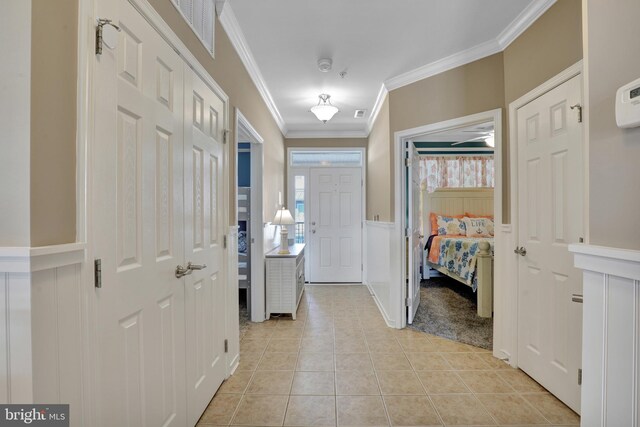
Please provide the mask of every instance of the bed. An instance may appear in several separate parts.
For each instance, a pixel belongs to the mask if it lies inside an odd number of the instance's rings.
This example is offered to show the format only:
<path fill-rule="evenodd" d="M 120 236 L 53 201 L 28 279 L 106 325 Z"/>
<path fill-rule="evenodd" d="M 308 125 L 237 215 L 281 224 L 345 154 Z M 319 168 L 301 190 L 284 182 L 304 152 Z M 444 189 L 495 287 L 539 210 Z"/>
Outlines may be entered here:
<path fill-rule="evenodd" d="M 440 215 L 453 216 L 465 216 L 468 212 L 469 216 L 488 217 L 493 217 L 493 189 L 466 189 L 439 189 L 432 193 L 425 194 L 423 209 L 423 223 L 425 238 L 423 244 L 423 278 L 427 279 L 432 276 L 434 270 L 472 288 L 477 294 L 478 308 L 477 312 L 479 317 L 491 317 L 493 309 L 493 238 L 478 238 L 446 235 L 438 236 L 436 232 L 430 233 L 431 227 L 430 214 L 434 212 Z"/>

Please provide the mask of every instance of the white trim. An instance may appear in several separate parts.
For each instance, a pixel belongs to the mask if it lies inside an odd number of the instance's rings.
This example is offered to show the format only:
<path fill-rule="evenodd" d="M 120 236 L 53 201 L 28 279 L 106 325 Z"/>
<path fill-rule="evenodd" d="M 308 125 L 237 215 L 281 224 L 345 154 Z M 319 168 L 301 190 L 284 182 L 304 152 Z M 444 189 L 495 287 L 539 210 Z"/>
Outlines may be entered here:
<path fill-rule="evenodd" d="M 389 91 L 388 90 L 384 83 L 381 86 L 367 123 L 366 132 L 368 136 L 372 130 L 376 120 L 382 108 L 383 103 L 387 97 Z"/>
<path fill-rule="evenodd" d="M 517 138 L 518 134 L 517 117 L 517 110 L 527 104 L 583 72 L 583 59 L 576 63 L 509 104 L 508 110 L 509 130 L 509 137 L 510 193 L 510 208 L 511 240 L 512 246 L 517 245 L 519 240 L 518 230 L 519 225 L 518 218 L 518 149 Z M 518 359 L 518 338 L 517 331 L 518 309 L 518 263 L 513 263 L 497 274 L 504 274 L 505 283 L 515 284 L 505 293 L 506 303 L 511 309 L 505 324 L 516 325 L 505 342 L 500 344 L 511 350 L 512 357 L 509 363 L 516 368 Z M 589 229 L 588 218 L 584 217 L 584 231 Z M 588 175 L 588 164 L 583 167 L 585 175 Z M 588 194 L 588 188 L 584 188 L 584 194 Z M 510 326 L 505 326 L 508 330 Z"/>
<path fill-rule="evenodd" d="M 266 296 L 264 267 L 265 263 L 264 232 L 264 208 L 263 199 L 264 185 L 262 181 L 264 166 L 264 139 L 256 130 L 242 113 L 240 109 L 235 107 L 235 147 L 236 151 L 239 141 L 239 128 L 242 127 L 249 135 L 251 139 L 251 160 L 250 164 L 251 172 L 251 207 L 252 211 L 250 224 L 253 241 L 252 245 L 251 280 L 251 308 L 250 319 L 254 322 L 263 322 L 266 317 L 265 306 Z M 238 210 L 237 189 L 238 156 L 235 156 L 236 165 L 233 180 L 233 187 L 236 192 L 236 223 Z"/>
<path fill-rule="evenodd" d="M 575 265 L 578 268 L 599 273 L 636 280 L 640 279 L 640 251 L 628 250 L 601 246 L 582 244 L 571 244 L 568 248 L 570 252 L 574 253 Z"/>
<path fill-rule="evenodd" d="M 283 135 L 287 135 L 287 127 L 276 105 L 252 53 L 230 4 L 226 4 L 223 9 L 219 19 L 231 42 L 255 85 Z"/>
<path fill-rule="evenodd" d="M 7 273 L 28 273 L 80 263 L 84 262 L 85 248 L 85 243 L 72 243 L 58 245 L 39 247 L 0 247 L 0 272 Z"/>
<path fill-rule="evenodd" d="M 502 132 L 502 108 L 491 110 L 445 121 L 395 132 L 394 137 L 394 156 L 395 208 L 394 212 L 395 224 L 395 235 L 404 242 L 405 217 L 403 213 L 407 202 L 404 189 L 405 181 L 403 177 L 404 165 L 404 142 L 415 136 L 439 132 L 471 124 L 493 121 L 495 132 L 494 163 L 497 166 L 495 170 L 494 203 L 494 216 L 496 224 L 502 224 L 502 145 L 503 141 Z M 406 270 L 402 267 L 398 285 L 396 303 L 404 308 L 404 302 L 406 298 Z M 405 327 L 407 322 L 405 310 L 400 310 L 400 318 L 395 320 L 400 327 Z M 399 254 L 399 265 L 405 265 L 406 253 L 405 245 L 401 244 Z M 498 280 L 494 280 L 494 292 L 496 295 L 503 284 Z M 502 243 L 500 234 L 495 235 L 495 248 L 500 247 Z M 494 270 L 498 270 L 500 266 L 500 259 L 495 259 L 494 264 Z M 494 336 L 499 327 L 496 323 L 494 327 Z M 499 306 L 495 304 L 497 310 Z"/>
<path fill-rule="evenodd" d="M 505 49 L 527 29 L 552 6 L 556 3 L 556 0 L 539 0 L 533 2 L 528 6 L 512 21 L 510 25 L 501 32 L 496 39 L 503 50 Z"/>
<path fill-rule="evenodd" d="M 364 130 L 352 130 L 318 131 L 292 130 L 288 131 L 285 137 L 288 139 L 300 139 L 323 138 L 368 138 L 368 132 Z"/>
<path fill-rule="evenodd" d="M 484 155 L 493 154 L 496 148 L 490 147 L 492 148 L 484 147 L 475 147 L 461 148 L 455 147 L 447 148 L 449 147 L 427 148 L 422 147 L 420 148 L 415 147 L 420 153 L 425 152 L 440 152 L 444 151 L 456 153 L 457 152 L 464 152 L 471 151 L 475 152 L 486 153 L 487 154 L 479 154 Z M 443 153 L 439 155 L 444 155 Z"/>

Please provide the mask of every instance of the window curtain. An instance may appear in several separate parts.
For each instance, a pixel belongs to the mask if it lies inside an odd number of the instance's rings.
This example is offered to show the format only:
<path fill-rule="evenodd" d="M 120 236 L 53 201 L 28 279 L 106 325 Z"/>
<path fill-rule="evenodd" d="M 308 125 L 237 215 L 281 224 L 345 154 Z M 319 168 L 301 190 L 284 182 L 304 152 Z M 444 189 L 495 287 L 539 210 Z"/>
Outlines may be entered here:
<path fill-rule="evenodd" d="M 438 188 L 462 188 L 485 187 L 494 187 L 495 182 L 494 177 L 494 160 L 493 156 L 428 156 L 420 158 L 421 188 L 430 193 L 434 191 Z"/>

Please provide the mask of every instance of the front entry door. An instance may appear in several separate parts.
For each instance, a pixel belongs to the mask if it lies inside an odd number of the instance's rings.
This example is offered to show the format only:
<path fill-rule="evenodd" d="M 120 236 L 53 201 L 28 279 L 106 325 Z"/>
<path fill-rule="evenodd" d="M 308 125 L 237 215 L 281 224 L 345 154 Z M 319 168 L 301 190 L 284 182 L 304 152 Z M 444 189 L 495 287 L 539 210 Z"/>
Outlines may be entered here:
<path fill-rule="evenodd" d="M 568 244 L 577 243 L 583 234 L 583 186 L 582 127 L 577 109 L 570 107 L 582 103 L 581 90 L 581 76 L 577 76 L 520 108 L 517 113 L 518 135 L 518 200 L 519 242 L 517 251 L 519 278 L 518 329 L 518 366 L 574 410 L 580 413 L 580 388 L 578 384 L 578 372 L 581 362 L 582 305 L 572 301 L 572 294 L 582 294 L 582 273 L 573 266 L 573 258 L 567 248 Z"/>
<path fill-rule="evenodd" d="M 309 270 L 311 282 L 337 283 L 347 282 L 360 283 L 362 279 L 362 186 L 361 168 L 310 168 L 309 207 L 310 214 L 309 221 L 310 264 Z"/>

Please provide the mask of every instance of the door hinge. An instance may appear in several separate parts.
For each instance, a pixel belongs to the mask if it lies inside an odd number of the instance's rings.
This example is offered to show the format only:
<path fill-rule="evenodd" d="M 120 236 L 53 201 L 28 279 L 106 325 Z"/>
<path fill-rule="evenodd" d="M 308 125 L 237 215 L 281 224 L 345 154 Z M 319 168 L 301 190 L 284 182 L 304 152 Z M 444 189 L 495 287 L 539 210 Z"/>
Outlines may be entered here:
<path fill-rule="evenodd" d="M 411 302 L 411 298 L 407 297 L 405 300 L 405 306 L 408 307 L 410 306 Z"/>
<path fill-rule="evenodd" d="M 361 264 L 361 271 L 363 271 L 363 264 Z"/>
<path fill-rule="evenodd" d="M 583 107 L 579 104 L 575 104 L 569 107 L 572 110 L 576 108 L 578 109 L 578 123 L 582 123 L 583 120 L 582 115 L 582 109 Z"/>
<path fill-rule="evenodd" d="M 223 132 L 223 142 L 225 145 L 228 141 L 228 136 L 230 132 L 229 130 L 225 129 Z"/>
<path fill-rule="evenodd" d="M 223 237 L 223 248 L 226 249 L 227 247 L 227 237 L 225 234 Z"/>
<path fill-rule="evenodd" d="M 409 237 L 410 235 L 410 229 L 411 228 L 407 227 L 405 229 L 405 237 Z"/>
<path fill-rule="evenodd" d="M 95 259 L 94 262 L 94 286 L 97 288 L 102 288 L 102 276 L 101 263 L 101 259 Z"/>
<path fill-rule="evenodd" d="M 580 369 L 582 368 L 578 369 L 578 385 L 581 385 L 582 383 L 582 369 Z"/>
<path fill-rule="evenodd" d="M 224 352 L 227 353 L 228 353 L 228 339 L 225 339 L 224 342 Z"/>
<path fill-rule="evenodd" d="M 411 159 L 409 158 L 405 158 L 405 166 L 409 167 L 411 164 Z"/>

